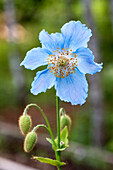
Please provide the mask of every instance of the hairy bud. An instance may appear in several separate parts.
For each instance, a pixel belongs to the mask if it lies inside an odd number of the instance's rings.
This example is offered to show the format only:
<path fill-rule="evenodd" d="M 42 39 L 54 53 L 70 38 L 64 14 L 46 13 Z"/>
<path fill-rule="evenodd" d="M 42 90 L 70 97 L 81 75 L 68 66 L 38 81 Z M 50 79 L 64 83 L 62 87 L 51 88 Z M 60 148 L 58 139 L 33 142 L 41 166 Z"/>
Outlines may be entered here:
<path fill-rule="evenodd" d="M 32 132 L 34 131 L 30 132 L 26 135 L 24 142 L 24 151 L 26 152 L 30 152 L 33 148 L 35 145 L 37 140 L 37 136 L 36 132 Z"/>
<path fill-rule="evenodd" d="M 22 134 L 23 135 L 25 136 L 31 128 L 32 124 L 32 121 L 30 116 L 28 115 L 22 115 L 21 117 L 20 115 L 19 122 L 19 127 Z"/>
<path fill-rule="evenodd" d="M 64 108 L 60 108 L 59 113 L 60 111 L 60 115 L 65 115 L 65 111 Z"/>
<path fill-rule="evenodd" d="M 60 127 L 61 131 L 65 126 L 69 127 L 67 128 L 70 129 L 72 122 L 70 117 L 66 114 L 65 115 L 61 115 L 60 122 Z"/>

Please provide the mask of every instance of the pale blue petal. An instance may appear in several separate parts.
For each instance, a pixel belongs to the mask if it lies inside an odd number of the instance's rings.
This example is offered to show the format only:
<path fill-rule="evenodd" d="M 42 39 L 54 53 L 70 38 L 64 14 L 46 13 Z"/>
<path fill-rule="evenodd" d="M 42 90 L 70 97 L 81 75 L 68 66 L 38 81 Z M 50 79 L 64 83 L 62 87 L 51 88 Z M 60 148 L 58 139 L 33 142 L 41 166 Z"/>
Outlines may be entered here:
<path fill-rule="evenodd" d="M 76 21 L 71 21 L 63 25 L 62 29 L 61 27 L 61 32 L 65 38 L 65 43 L 64 47 L 67 48 L 71 48 L 72 50 L 73 51 L 74 51 L 79 48 L 82 47 L 87 47 L 87 44 L 89 40 L 92 35 L 91 30 L 86 27 L 84 23 L 83 25 L 80 21 L 74 22 Z"/>
<path fill-rule="evenodd" d="M 55 47 L 58 48 L 62 49 L 64 46 L 64 38 L 61 33 L 51 33 L 50 35 L 53 40 L 55 44 Z"/>
<path fill-rule="evenodd" d="M 66 101 L 67 102 L 71 102 L 72 105 L 76 105 L 78 104 L 82 105 L 86 100 L 87 95 L 88 97 L 87 91 L 88 93 L 88 85 L 84 74 L 83 74 L 76 69 L 75 73 L 71 74 L 67 77 L 66 76 L 63 80 L 63 78 L 57 78 L 55 86 L 56 91 L 57 91 L 56 95 L 62 100 Z"/>
<path fill-rule="evenodd" d="M 42 48 L 45 48 L 52 52 L 55 50 L 57 50 L 57 48 L 62 48 L 63 46 L 64 40 L 62 34 L 58 33 L 53 33 L 49 35 L 48 32 L 47 32 L 44 30 L 42 30 L 39 35 L 39 39 L 42 44 Z"/>
<path fill-rule="evenodd" d="M 40 48 L 40 47 L 36 48 L 31 49 L 33 50 L 28 51 L 25 58 L 20 65 L 20 66 L 24 65 L 25 67 L 25 68 L 33 70 L 40 66 L 48 64 L 47 63 L 47 58 L 49 54 L 50 56 L 51 52 L 49 50 Z"/>
<path fill-rule="evenodd" d="M 35 77 L 33 82 L 32 83 L 31 94 L 32 92 L 35 96 L 36 95 L 42 92 L 46 92 L 46 90 L 51 88 L 51 87 L 55 85 L 55 83 L 56 77 L 53 75 L 52 74 L 48 68 L 42 71 L 37 72 L 36 77 Z"/>
<path fill-rule="evenodd" d="M 102 68 L 102 63 L 100 64 L 95 63 L 94 61 L 94 57 L 92 53 L 88 48 L 82 48 L 84 47 L 77 49 L 77 51 L 75 52 L 77 56 L 77 62 L 78 66 L 77 66 L 80 71 L 85 74 L 87 73 L 92 74 L 97 73 L 95 72 L 100 72 Z"/>

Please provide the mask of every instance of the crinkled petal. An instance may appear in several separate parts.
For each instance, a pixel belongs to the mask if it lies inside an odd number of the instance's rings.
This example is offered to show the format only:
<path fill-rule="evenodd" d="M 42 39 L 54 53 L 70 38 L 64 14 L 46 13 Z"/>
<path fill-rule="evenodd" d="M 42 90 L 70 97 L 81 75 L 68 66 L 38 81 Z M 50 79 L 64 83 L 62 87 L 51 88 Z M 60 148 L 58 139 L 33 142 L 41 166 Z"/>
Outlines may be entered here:
<path fill-rule="evenodd" d="M 25 67 L 25 68 L 33 70 L 40 66 L 48 64 L 47 63 L 47 58 L 49 54 L 50 56 L 51 52 L 49 50 L 40 48 L 40 47 L 36 48 L 31 49 L 33 50 L 28 51 L 25 58 L 20 65 L 20 66 L 24 65 Z"/>
<path fill-rule="evenodd" d="M 91 30 L 86 27 L 84 23 L 83 25 L 80 21 L 74 22 L 76 21 L 71 21 L 63 25 L 62 29 L 61 27 L 61 32 L 65 38 L 65 43 L 64 47 L 67 48 L 71 48 L 72 50 L 73 51 L 74 51 L 79 48 L 82 47 L 87 47 L 87 43 L 92 35 Z"/>
<path fill-rule="evenodd" d="M 36 77 L 35 77 L 33 82 L 32 83 L 31 94 L 32 92 L 35 96 L 36 95 L 42 92 L 46 92 L 46 90 L 52 88 L 50 87 L 54 86 L 56 78 L 53 74 L 52 76 L 52 74 L 48 68 L 42 71 L 37 72 Z"/>
<path fill-rule="evenodd" d="M 75 73 L 73 74 L 68 75 L 70 76 L 63 78 L 65 79 L 61 78 L 57 78 L 55 86 L 56 91 L 57 91 L 56 95 L 59 96 L 60 99 L 68 102 L 71 102 L 72 105 L 76 105 L 78 104 L 83 105 L 81 104 L 85 103 L 87 95 L 88 89 L 88 85 L 84 74 L 83 74 L 76 69 Z"/>
<path fill-rule="evenodd" d="M 62 49 L 64 46 L 64 38 L 61 33 L 56 33 L 58 32 L 54 33 L 51 33 L 50 35 L 53 40 L 55 44 L 55 47 L 58 48 Z"/>
<path fill-rule="evenodd" d="M 92 74 L 97 73 L 95 72 L 100 72 L 102 68 L 102 63 L 100 64 L 95 63 L 94 61 L 94 57 L 91 51 L 87 48 L 82 47 L 82 48 L 77 49 L 75 53 L 76 53 L 77 57 L 77 62 L 78 66 L 77 66 L 80 71 L 85 74 L 87 73 Z"/>
<path fill-rule="evenodd" d="M 42 30 L 39 35 L 39 39 L 42 44 L 42 48 L 45 48 L 52 52 L 55 50 L 57 50 L 57 48 L 63 48 L 64 39 L 63 38 L 62 34 L 58 33 L 53 33 L 49 35 L 48 32 L 47 32 L 44 30 Z"/>

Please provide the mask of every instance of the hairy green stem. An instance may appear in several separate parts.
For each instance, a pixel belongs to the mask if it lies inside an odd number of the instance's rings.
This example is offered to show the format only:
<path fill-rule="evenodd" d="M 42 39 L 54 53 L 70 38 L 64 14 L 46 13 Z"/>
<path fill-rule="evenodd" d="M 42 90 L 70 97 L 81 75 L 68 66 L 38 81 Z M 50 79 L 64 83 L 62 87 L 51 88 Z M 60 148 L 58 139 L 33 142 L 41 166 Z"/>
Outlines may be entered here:
<path fill-rule="evenodd" d="M 53 142 L 54 147 L 56 148 L 56 145 L 52 131 L 48 120 L 44 112 L 43 111 L 38 105 L 34 104 L 31 104 L 27 105 L 24 111 L 23 115 L 26 115 L 27 113 L 27 109 L 28 111 L 29 107 L 35 107 L 39 109 L 45 120 L 48 127 L 51 138 Z M 55 152 L 55 154 L 56 154 L 56 153 Z"/>
<path fill-rule="evenodd" d="M 39 127 L 43 127 L 50 133 L 49 129 L 47 128 L 48 127 L 43 124 L 38 124 L 40 125 L 36 125 L 33 129 L 32 131 L 35 132 Z"/>
<path fill-rule="evenodd" d="M 56 158 L 56 160 L 61 161 L 61 152 L 60 151 L 56 151 L 57 147 L 53 134 L 48 120 L 44 112 L 43 111 L 38 105 L 34 104 L 29 104 L 29 106 L 28 104 L 24 110 L 23 116 L 24 115 L 26 115 L 28 110 L 30 107 L 34 107 L 38 108 L 41 113 L 43 116 L 46 122 L 47 126 L 47 128 L 46 126 L 41 124 L 36 126 L 37 127 L 34 127 L 33 131 L 37 130 L 37 128 L 42 127 L 43 127 L 47 129 L 50 135 L 53 142 L 53 144 L 54 148 L 53 148 L 55 152 Z M 57 111 L 57 128 L 58 142 L 58 148 L 60 148 L 60 121 L 59 106 L 59 99 L 60 98 L 56 97 L 56 101 Z M 61 166 L 60 167 L 59 165 L 58 170 L 61 170 Z"/>
<path fill-rule="evenodd" d="M 60 97 L 56 96 L 56 102 L 57 116 L 57 130 L 58 144 L 58 148 L 60 148 L 60 119 L 59 106 L 59 98 Z M 58 161 L 61 161 L 61 152 L 59 151 L 57 151 L 58 159 Z M 61 166 L 60 167 L 59 165 L 58 170 L 61 170 Z"/>

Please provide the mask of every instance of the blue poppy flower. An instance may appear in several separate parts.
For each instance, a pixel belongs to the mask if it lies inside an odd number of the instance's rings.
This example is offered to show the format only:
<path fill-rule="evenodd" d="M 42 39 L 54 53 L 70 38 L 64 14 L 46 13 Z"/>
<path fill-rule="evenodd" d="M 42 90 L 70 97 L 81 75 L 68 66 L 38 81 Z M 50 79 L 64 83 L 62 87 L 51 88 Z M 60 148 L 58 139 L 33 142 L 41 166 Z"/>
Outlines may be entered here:
<path fill-rule="evenodd" d="M 33 48 L 32 50 L 28 51 L 25 58 L 21 64 L 25 66 L 25 68 L 33 70 L 40 66 L 45 65 L 47 65 L 47 69 L 37 72 L 36 76 L 32 84 L 31 93 L 35 94 L 36 95 L 42 92 L 46 92 L 46 90 L 52 88 L 54 85 L 56 90 L 56 95 L 62 100 L 67 102 L 71 102 L 72 105 L 76 105 L 78 104 L 82 105 L 86 101 L 88 89 L 88 85 L 85 76 L 86 73 L 93 74 L 97 72 L 100 72 L 102 68 L 102 63 L 98 64 L 94 62 L 94 57 L 91 51 L 87 48 L 87 44 L 89 40 L 92 35 L 91 30 L 89 29 L 83 24 L 79 21 L 75 22 L 76 21 L 71 21 L 65 24 L 64 24 L 62 28 L 61 29 L 61 33 L 53 33 L 49 35 L 45 30 L 42 30 L 39 35 L 40 42 L 42 43 L 42 48 L 38 47 L 39 48 Z"/>

